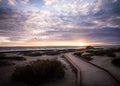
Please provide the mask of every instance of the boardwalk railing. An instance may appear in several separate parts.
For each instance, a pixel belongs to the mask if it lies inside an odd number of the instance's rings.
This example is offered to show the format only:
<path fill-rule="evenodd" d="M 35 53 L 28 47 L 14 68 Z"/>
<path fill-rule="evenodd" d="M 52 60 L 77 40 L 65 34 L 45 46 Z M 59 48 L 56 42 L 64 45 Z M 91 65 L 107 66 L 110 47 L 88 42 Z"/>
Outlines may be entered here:
<path fill-rule="evenodd" d="M 77 81 L 76 79 L 77 83 L 77 86 L 81 86 L 81 72 L 79 67 L 66 55 L 63 56 L 65 57 L 68 62 L 69 60 L 69 62 L 74 68 L 75 70 L 76 68 Z"/>

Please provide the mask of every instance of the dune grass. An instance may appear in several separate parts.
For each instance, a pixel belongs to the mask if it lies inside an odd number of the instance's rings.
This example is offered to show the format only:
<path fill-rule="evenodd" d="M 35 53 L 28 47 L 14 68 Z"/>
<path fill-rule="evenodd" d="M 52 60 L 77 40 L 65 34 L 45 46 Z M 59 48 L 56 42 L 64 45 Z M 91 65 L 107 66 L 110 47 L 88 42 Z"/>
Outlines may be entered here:
<path fill-rule="evenodd" d="M 77 56 L 80 57 L 81 57 L 82 53 L 81 52 L 77 52 L 73 54 Z"/>
<path fill-rule="evenodd" d="M 86 46 L 86 49 L 94 49 L 94 47 L 92 46 Z"/>
<path fill-rule="evenodd" d="M 36 56 L 49 55 L 58 55 L 62 52 L 51 50 L 45 50 L 41 52 L 29 51 L 23 51 L 19 53 L 26 56 Z"/>
<path fill-rule="evenodd" d="M 56 51 L 50 50 L 52 51 L 47 51 L 43 54 L 48 55 L 58 55 L 62 52 Z"/>
<path fill-rule="evenodd" d="M 21 56 L 2 56 L 1 58 L 0 56 L 0 60 L 25 60 L 27 59 Z"/>
<path fill-rule="evenodd" d="M 5 54 L 4 53 L 0 53 L 0 57 L 5 57 Z"/>
<path fill-rule="evenodd" d="M 7 66 L 14 65 L 16 64 L 9 61 L 3 60 L 1 61 L 0 59 L 0 67 L 3 66 Z"/>
<path fill-rule="evenodd" d="M 120 67 L 120 58 L 117 58 L 112 60 L 112 64 L 114 64 L 116 66 Z"/>
<path fill-rule="evenodd" d="M 22 51 L 19 53 L 25 56 L 42 56 L 43 54 L 38 52 L 28 51 Z"/>
<path fill-rule="evenodd" d="M 91 55 L 82 55 L 82 52 L 78 52 L 74 53 L 74 55 L 80 58 L 82 58 L 88 61 L 92 60 L 94 58 L 91 58 Z"/>
<path fill-rule="evenodd" d="M 78 49 L 64 49 L 62 50 L 46 50 L 32 51 L 20 51 L 19 53 L 26 56 L 36 56 L 49 55 L 57 55 L 64 54 L 64 53 L 76 51 Z"/>
<path fill-rule="evenodd" d="M 115 52 L 119 52 L 120 51 L 119 47 L 118 49 L 109 48 L 111 49 L 101 50 L 93 51 L 91 50 L 85 51 L 94 55 L 101 56 L 105 56 L 103 55 L 110 57 L 116 57 Z"/>
<path fill-rule="evenodd" d="M 0 53 L 0 60 L 26 60 L 24 57 L 20 56 L 7 56 L 3 53 Z"/>
<path fill-rule="evenodd" d="M 83 56 L 82 57 L 82 58 L 88 61 L 92 60 L 93 58 L 92 59 L 90 55 L 85 55 Z"/>
<path fill-rule="evenodd" d="M 60 79 L 61 79 L 63 78 L 65 73 L 64 70 L 64 66 L 61 62 L 54 60 L 39 60 L 31 62 L 29 64 L 24 66 L 18 67 L 17 66 L 15 70 L 14 71 L 13 76 L 12 74 L 12 79 L 15 80 L 24 82 L 28 84 L 36 85 L 41 84 L 48 82 L 53 81 Z"/>

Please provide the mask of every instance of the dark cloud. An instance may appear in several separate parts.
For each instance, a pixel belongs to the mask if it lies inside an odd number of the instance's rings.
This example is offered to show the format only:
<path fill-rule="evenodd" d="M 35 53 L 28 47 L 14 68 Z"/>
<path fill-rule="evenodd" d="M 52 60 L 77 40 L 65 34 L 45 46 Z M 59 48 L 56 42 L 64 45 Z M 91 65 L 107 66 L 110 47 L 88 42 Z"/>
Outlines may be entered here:
<path fill-rule="evenodd" d="M 18 10 L 7 8 L 0 8 L 0 36 L 8 37 L 10 41 L 15 41 L 19 40 L 22 36 L 20 35 L 23 35 L 26 30 L 22 27 L 24 27 L 24 22 L 27 18 L 24 14 L 23 16 L 23 12 Z"/>
<path fill-rule="evenodd" d="M 94 31 L 90 33 L 85 36 L 91 41 L 98 42 L 105 42 L 108 43 L 106 42 L 113 43 L 119 43 L 120 42 L 120 38 L 119 38 L 120 36 L 119 32 L 120 34 L 120 28 L 103 28 L 99 29 L 93 30 Z"/>
<path fill-rule="evenodd" d="M 100 8 L 101 9 L 92 16 L 98 20 L 104 21 L 105 23 L 105 21 L 108 22 L 108 23 L 113 21 L 115 23 L 120 24 L 119 21 L 120 23 L 120 8 L 119 10 L 120 6 L 120 0 L 116 0 L 116 2 L 111 1 L 107 1 L 106 4 L 104 0 L 100 7 Z M 111 19 L 111 21 L 107 21 L 110 19 Z M 118 19 L 118 17 L 119 17 L 119 18 Z"/>

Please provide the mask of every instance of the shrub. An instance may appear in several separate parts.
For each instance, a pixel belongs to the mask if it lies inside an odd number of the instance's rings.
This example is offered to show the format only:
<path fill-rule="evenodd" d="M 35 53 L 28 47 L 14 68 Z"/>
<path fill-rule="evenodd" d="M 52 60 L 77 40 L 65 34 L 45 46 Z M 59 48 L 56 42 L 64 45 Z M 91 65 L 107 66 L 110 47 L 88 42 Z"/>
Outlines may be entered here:
<path fill-rule="evenodd" d="M 41 84 L 47 82 L 53 81 L 56 80 L 61 79 L 63 78 L 65 73 L 64 71 L 64 67 L 59 61 L 53 60 L 36 60 L 38 61 L 34 61 L 25 66 L 20 67 L 16 67 L 16 68 L 12 76 L 13 80 L 22 81 L 29 84 L 34 84 L 36 85 Z"/>
<path fill-rule="evenodd" d="M 112 61 L 112 65 L 113 64 L 116 66 L 120 67 L 120 58 L 116 58 L 118 59 L 113 59 Z"/>

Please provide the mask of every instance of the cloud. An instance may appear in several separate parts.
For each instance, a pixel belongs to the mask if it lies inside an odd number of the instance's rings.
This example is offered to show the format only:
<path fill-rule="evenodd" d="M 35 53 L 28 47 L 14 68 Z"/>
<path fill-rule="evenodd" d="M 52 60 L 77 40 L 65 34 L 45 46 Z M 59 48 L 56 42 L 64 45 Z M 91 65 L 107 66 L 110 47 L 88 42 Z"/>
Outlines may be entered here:
<path fill-rule="evenodd" d="M 22 7 L 18 8 L 14 7 L 15 6 L 4 8 L 0 8 L 0 39 L 4 42 L 30 42 L 34 41 L 38 42 L 43 41 L 51 41 L 58 40 L 56 41 L 71 40 L 79 40 L 98 43 L 99 42 L 120 43 L 119 39 L 120 27 L 120 8 L 119 10 L 120 5 L 120 1 L 118 0 L 110 0 L 85 0 L 87 1 L 81 0 L 61 0 L 63 1 L 57 0 L 44 0 L 44 4 L 42 4 L 42 7 L 37 7 L 37 2 L 33 4 L 32 5 L 30 0 L 24 0 L 18 1 L 20 0 L 14 0 L 17 5 L 20 3 Z M 23 8 L 23 9 L 20 8 L 24 7 Z"/>
<path fill-rule="evenodd" d="M 120 6 L 120 1 L 118 0 L 114 1 L 116 2 L 108 1 L 104 2 L 103 0 L 104 4 L 101 4 L 100 8 L 101 9 L 97 12 L 92 16 L 90 16 L 94 19 L 92 20 L 95 20 L 102 24 L 101 26 L 108 27 L 120 27 L 120 8 L 119 10 Z"/>
<path fill-rule="evenodd" d="M 30 0 L 21 0 L 19 1 L 23 4 L 25 4 L 29 3 Z"/>
<path fill-rule="evenodd" d="M 22 11 L 10 9 L 11 8 L 0 8 L 0 36 L 5 37 L 7 37 L 7 40 L 12 41 L 17 41 L 23 38 L 24 38 L 26 31 L 27 31 L 25 27 L 24 23 L 27 19 L 27 15 L 26 17 L 25 15 Z"/>
<path fill-rule="evenodd" d="M 0 0 L 1 3 L 3 1 L 1 0 Z"/>
<path fill-rule="evenodd" d="M 86 35 L 89 41 L 92 42 L 102 42 L 110 44 L 116 44 L 120 43 L 120 38 L 119 40 L 120 35 L 119 32 L 120 34 L 120 29 L 118 28 L 111 28 L 107 27 L 109 28 L 104 28 L 96 30 L 93 30 L 93 32 L 88 34 L 89 35 Z"/>
<path fill-rule="evenodd" d="M 45 5 L 52 5 L 53 3 L 60 2 L 59 0 L 44 0 Z M 62 1 L 64 0 L 60 0 Z"/>
<path fill-rule="evenodd" d="M 30 0 L 8 0 L 8 3 L 7 4 L 11 6 L 19 5 L 22 4 L 26 4 L 30 2 Z"/>
<path fill-rule="evenodd" d="M 8 4 L 11 5 L 15 5 L 17 3 L 16 0 L 8 0 Z"/>

